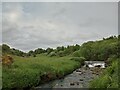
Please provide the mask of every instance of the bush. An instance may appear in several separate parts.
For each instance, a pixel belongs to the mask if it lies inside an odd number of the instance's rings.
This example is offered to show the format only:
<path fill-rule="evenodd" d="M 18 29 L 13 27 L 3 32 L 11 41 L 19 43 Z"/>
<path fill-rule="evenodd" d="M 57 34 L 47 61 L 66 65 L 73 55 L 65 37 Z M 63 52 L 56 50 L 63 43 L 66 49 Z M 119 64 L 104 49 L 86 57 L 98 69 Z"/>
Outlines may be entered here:
<path fill-rule="evenodd" d="M 7 53 L 5 52 L 10 53 L 10 47 L 8 45 L 4 44 L 2 46 L 2 53 Z"/>
<path fill-rule="evenodd" d="M 59 51 L 58 54 L 60 57 L 65 56 L 64 53 L 64 51 Z"/>
<path fill-rule="evenodd" d="M 117 59 L 117 55 L 112 55 L 105 61 L 107 65 L 108 66 L 109 66 Z"/>
<path fill-rule="evenodd" d="M 52 57 L 57 55 L 56 54 L 55 52 L 51 52 L 48 56 Z"/>
<path fill-rule="evenodd" d="M 70 59 L 78 62 L 82 65 L 84 64 L 85 58 L 83 57 L 73 57 Z"/>
<path fill-rule="evenodd" d="M 76 57 L 80 57 L 81 55 L 80 54 L 80 50 L 76 51 L 75 51 L 72 56 Z"/>
<path fill-rule="evenodd" d="M 33 57 L 36 57 L 36 54 L 33 54 Z"/>
<path fill-rule="evenodd" d="M 7 56 L 3 56 L 2 59 L 2 65 L 7 66 L 8 66 L 8 67 L 12 65 L 13 61 L 13 58 L 9 55 L 5 55 Z"/>

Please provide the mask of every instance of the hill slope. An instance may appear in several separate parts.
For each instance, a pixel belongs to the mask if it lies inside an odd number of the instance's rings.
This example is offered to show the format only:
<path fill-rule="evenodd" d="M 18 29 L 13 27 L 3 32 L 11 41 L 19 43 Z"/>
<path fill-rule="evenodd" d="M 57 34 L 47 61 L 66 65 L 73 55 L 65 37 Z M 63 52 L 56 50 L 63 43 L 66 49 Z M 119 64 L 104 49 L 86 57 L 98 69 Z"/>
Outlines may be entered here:
<path fill-rule="evenodd" d="M 92 60 L 90 61 L 97 60 L 101 60 L 106 62 L 108 66 L 100 77 L 101 78 L 98 78 L 92 82 L 91 81 L 90 87 L 93 88 L 99 87 L 100 88 L 118 87 L 117 74 L 117 70 L 116 68 L 118 67 L 116 63 L 117 63 L 120 55 L 119 53 L 120 49 L 118 43 L 120 44 L 120 42 L 116 36 L 107 38 L 99 41 L 91 41 L 84 43 L 80 46 L 81 45 L 76 45 L 64 47 L 65 46 L 57 47 L 56 49 L 48 48 L 46 50 L 42 49 L 39 48 L 33 51 L 29 51 L 28 53 L 25 53 L 19 50 L 13 49 L 12 49 L 7 45 L 2 45 L 3 55 L 4 56 L 8 54 L 12 56 L 14 60 L 13 64 L 11 66 L 7 67 L 8 66 L 3 66 L 3 88 L 10 88 L 29 87 L 35 86 L 39 83 L 42 83 L 42 81 L 49 81 L 49 80 L 61 77 L 71 72 L 75 69 L 81 66 L 85 59 L 86 60 Z M 105 82 L 104 85 L 100 83 Z M 115 76 L 117 78 L 114 80 Z M 97 86 L 94 85 L 97 83 Z M 98 83 L 96 82 L 99 81 Z"/>

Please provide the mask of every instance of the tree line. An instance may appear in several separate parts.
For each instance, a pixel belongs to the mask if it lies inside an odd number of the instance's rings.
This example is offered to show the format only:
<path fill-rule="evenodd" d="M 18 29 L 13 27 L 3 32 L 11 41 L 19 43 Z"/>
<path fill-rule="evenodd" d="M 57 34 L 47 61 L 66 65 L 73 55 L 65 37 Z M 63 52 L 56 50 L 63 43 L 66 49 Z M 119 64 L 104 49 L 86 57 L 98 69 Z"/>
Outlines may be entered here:
<path fill-rule="evenodd" d="M 27 53 L 24 52 L 13 48 L 10 48 L 8 45 L 4 44 L 2 46 L 2 52 L 3 54 L 7 53 L 15 55 L 24 57 L 28 57 L 31 56 L 36 57 L 37 54 L 45 53 L 43 54 L 47 55 L 51 57 L 54 56 L 61 56 L 59 57 L 70 55 L 76 57 L 83 57 L 87 60 L 106 60 L 110 57 L 115 57 L 120 56 L 119 54 L 120 48 L 120 35 L 117 36 L 112 36 L 107 38 L 103 38 L 103 40 L 95 41 L 89 41 L 82 44 L 81 46 L 79 45 L 78 44 L 65 47 L 63 46 L 55 48 L 57 49 L 50 48 L 44 49 L 40 48 L 33 50 L 31 50 Z"/>

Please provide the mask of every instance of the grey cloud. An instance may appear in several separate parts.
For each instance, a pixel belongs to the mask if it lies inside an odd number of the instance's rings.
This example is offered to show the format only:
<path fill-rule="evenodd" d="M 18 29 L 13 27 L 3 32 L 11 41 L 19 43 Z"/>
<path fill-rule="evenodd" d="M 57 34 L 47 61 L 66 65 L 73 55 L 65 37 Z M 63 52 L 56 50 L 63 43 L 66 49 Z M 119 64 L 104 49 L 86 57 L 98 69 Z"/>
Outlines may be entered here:
<path fill-rule="evenodd" d="M 75 44 L 80 44 L 86 41 L 91 40 L 102 39 L 100 38 L 106 37 L 110 35 L 117 35 L 117 3 L 48 3 L 39 2 L 35 3 L 4 3 L 3 6 L 3 28 L 2 33 L 3 43 L 7 43 L 13 47 L 26 51 L 40 47 L 44 48 L 51 47 L 55 47 L 64 45 L 65 46 Z"/>

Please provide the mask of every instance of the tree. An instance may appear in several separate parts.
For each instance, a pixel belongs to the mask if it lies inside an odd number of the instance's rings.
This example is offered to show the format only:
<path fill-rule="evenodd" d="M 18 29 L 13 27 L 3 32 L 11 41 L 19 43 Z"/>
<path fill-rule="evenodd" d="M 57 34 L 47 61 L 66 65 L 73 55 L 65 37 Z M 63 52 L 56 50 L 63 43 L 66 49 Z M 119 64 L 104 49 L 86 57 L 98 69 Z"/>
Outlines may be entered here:
<path fill-rule="evenodd" d="M 60 57 L 65 56 L 64 51 L 59 51 L 58 54 Z"/>
<path fill-rule="evenodd" d="M 34 52 L 35 51 L 30 50 L 28 53 L 28 56 L 32 56 Z"/>
<path fill-rule="evenodd" d="M 51 48 L 47 48 L 46 50 L 47 54 L 48 54 L 54 50 Z"/>
<path fill-rule="evenodd" d="M 56 48 L 58 52 L 60 51 L 64 51 L 64 46 L 60 47 L 58 47 Z"/>
<path fill-rule="evenodd" d="M 10 53 L 10 47 L 8 45 L 4 44 L 2 46 L 2 52 L 5 53 Z"/>
<path fill-rule="evenodd" d="M 41 48 L 39 48 L 35 50 L 34 53 L 36 54 L 40 54 L 45 52 L 45 50 Z"/>
<path fill-rule="evenodd" d="M 56 56 L 58 55 L 53 51 L 49 53 L 50 58 L 51 57 Z"/>

